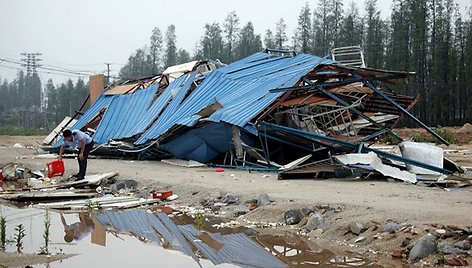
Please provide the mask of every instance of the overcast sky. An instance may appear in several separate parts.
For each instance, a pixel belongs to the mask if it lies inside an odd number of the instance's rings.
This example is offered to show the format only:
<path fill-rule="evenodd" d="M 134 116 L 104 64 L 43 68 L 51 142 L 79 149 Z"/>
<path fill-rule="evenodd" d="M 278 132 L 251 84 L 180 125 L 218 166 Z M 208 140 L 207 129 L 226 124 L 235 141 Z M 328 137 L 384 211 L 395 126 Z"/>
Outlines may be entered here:
<path fill-rule="evenodd" d="M 111 73 L 115 76 L 132 52 L 148 43 L 153 28 L 158 26 L 164 36 L 168 25 L 172 24 L 176 25 L 177 45 L 193 54 L 196 43 L 202 35 L 205 23 L 222 23 L 229 12 L 236 11 L 242 25 L 252 20 L 256 33 L 263 35 L 266 29 L 274 29 L 277 21 L 282 17 L 287 25 L 287 34 L 292 37 L 301 8 L 308 2 L 313 9 L 318 1 L 294 0 L 201 0 L 197 1 L 193 0 L 81 0 L 0 0 L 0 78 L 12 81 L 15 77 L 18 65 L 1 60 L 5 59 L 19 61 L 22 57 L 19 53 L 41 53 L 41 64 L 53 69 L 65 69 L 83 72 L 103 73 L 106 69 L 105 62 L 111 63 Z M 40 75 L 44 84 L 51 76 L 56 84 L 65 81 L 69 76 L 54 75 L 42 69 Z M 383 17 L 389 16 L 392 0 L 378 0 L 378 5 Z M 471 6 L 472 0 L 456 0 L 461 6 L 462 13 L 465 6 Z M 364 0 L 355 1 L 363 15 Z M 70 78 L 75 80 L 79 77 L 73 74 Z M 345 0 L 345 6 L 348 6 L 349 0 Z"/>

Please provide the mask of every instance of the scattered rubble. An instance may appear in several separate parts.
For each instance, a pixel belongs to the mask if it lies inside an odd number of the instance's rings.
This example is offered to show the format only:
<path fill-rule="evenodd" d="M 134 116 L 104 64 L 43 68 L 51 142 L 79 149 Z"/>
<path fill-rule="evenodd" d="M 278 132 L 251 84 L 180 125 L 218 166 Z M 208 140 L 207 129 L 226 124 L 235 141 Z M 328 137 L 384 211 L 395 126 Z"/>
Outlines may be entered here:
<path fill-rule="evenodd" d="M 288 210 L 290 211 L 286 211 L 284 214 L 285 223 L 288 225 L 292 225 L 297 224 L 302 220 L 303 216 L 303 215 L 300 210 Z"/>
<path fill-rule="evenodd" d="M 264 193 L 260 195 L 259 196 L 257 200 L 257 206 L 264 206 L 270 204 L 271 201 L 269 195 L 266 193 Z"/>
<path fill-rule="evenodd" d="M 307 224 L 305 226 L 306 231 L 310 232 L 311 231 L 325 228 L 325 226 L 323 218 L 319 213 L 313 213 L 309 216 Z"/>

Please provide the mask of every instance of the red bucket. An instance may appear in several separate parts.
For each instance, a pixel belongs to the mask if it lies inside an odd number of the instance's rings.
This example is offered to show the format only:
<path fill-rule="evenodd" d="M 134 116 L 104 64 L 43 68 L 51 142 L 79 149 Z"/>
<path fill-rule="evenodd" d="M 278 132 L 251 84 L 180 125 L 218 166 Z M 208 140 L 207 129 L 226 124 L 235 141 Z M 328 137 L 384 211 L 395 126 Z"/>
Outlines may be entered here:
<path fill-rule="evenodd" d="M 45 164 L 47 165 L 48 173 L 48 177 L 51 178 L 55 176 L 63 176 L 65 170 L 64 166 L 64 162 L 61 160 L 56 160 Z"/>

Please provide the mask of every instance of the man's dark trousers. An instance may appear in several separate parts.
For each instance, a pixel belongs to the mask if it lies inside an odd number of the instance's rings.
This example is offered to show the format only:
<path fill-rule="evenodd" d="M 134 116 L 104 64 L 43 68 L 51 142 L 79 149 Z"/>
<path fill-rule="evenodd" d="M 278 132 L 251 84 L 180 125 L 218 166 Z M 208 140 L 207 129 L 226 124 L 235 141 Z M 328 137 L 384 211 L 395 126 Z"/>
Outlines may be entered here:
<path fill-rule="evenodd" d="M 79 154 L 77 157 L 79 166 L 79 172 L 77 175 L 77 180 L 81 180 L 84 179 L 86 173 L 87 165 L 87 161 L 89 154 L 92 149 L 94 145 L 94 142 L 92 141 L 88 144 L 86 144 L 84 149 L 83 156 L 83 160 L 80 160 Z M 80 155 L 80 150 L 79 153 Z"/>

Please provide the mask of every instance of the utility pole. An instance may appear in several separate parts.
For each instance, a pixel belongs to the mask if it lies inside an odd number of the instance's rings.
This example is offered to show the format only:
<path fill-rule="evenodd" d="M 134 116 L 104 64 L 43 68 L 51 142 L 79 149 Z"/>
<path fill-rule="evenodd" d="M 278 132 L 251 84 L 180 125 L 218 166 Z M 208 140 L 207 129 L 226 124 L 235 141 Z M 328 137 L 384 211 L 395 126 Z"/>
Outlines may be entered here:
<path fill-rule="evenodd" d="M 40 53 L 22 53 L 20 54 L 26 58 L 23 58 L 22 61 L 25 62 L 25 63 L 21 65 L 27 68 L 27 76 L 37 75 L 37 70 L 35 69 L 41 66 L 38 62 L 39 62 L 42 60 L 38 57 L 43 54 Z"/>
<path fill-rule="evenodd" d="M 106 83 L 107 82 L 106 84 L 108 85 L 110 82 L 110 64 L 112 63 L 105 63 L 107 67 L 107 79 Z"/>
<path fill-rule="evenodd" d="M 23 90 L 22 94 L 20 94 L 23 107 L 22 111 L 24 114 L 23 118 L 24 122 L 24 128 L 25 128 L 32 123 L 27 124 L 27 106 L 32 113 L 35 105 L 35 97 L 39 98 L 39 102 L 41 103 L 41 89 L 39 87 L 39 95 L 35 94 L 34 82 L 33 78 L 38 76 L 37 69 L 42 65 L 38 63 L 42 60 L 39 57 L 42 53 L 22 53 L 20 54 L 25 57 L 21 59 L 24 62 L 21 66 L 26 67 L 25 88 Z M 41 108 L 41 104 L 39 105 Z"/>

